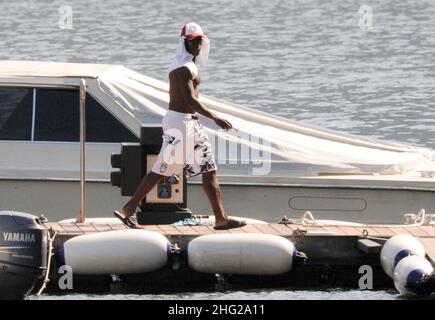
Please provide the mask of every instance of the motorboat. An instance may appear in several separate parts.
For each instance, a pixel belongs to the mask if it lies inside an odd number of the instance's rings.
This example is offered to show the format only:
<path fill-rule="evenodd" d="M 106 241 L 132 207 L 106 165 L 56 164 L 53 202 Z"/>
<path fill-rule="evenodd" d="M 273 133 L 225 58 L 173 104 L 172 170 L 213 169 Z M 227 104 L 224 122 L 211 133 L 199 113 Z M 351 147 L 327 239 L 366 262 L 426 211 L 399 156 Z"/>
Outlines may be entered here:
<path fill-rule="evenodd" d="M 227 132 L 220 130 L 213 121 L 199 116 L 206 129 L 214 149 L 225 208 L 231 214 L 275 223 L 284 216 L 294 218 L 309 210 L 318 218 L 369 223 L 403 223 L 403 214 L 419 212 L 422 207 L 429 213 L 435 206 L 435 180 L 434 151 L 422 147 L 358 136 L 310 125 L 202 95 L 198 98 L 212 111 L 232 122 L 234 129 Z M 11 210 L 45 215 L 51 222 L 76 216 L 79 210 L 80 192 L 79 87 L 82 80 L 86 80 L 86 173 L 87 213 L 89 217 L 109 216 L 127 200 L 110 182 L 111 154 L 120 152 L 121 142 L 139 143 L 141 128 L 159 126 L 168 106 L 168 83 L 141 74 L 119 65 L 47 62 L 41 61 L 0 61 L 0 210 Z M 187 206 L 196 214 L 212 214 L 209 202 L 202 190 L 200 176 L 188 181 Z"/>

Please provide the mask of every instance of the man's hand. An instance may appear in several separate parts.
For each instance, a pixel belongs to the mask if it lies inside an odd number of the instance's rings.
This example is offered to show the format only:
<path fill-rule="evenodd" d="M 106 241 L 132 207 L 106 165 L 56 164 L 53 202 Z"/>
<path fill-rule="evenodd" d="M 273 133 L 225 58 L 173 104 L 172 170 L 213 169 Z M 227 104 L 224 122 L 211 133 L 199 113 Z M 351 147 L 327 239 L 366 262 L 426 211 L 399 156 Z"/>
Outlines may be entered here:
<path fill-rule="evenodd" d="M 220 127 L 225 130 L 228 130 L 233 128 L 232 124 L 228 121 L 224 119 L 220 118 L 215 118 L 214 120 L 216 124 Z"/>

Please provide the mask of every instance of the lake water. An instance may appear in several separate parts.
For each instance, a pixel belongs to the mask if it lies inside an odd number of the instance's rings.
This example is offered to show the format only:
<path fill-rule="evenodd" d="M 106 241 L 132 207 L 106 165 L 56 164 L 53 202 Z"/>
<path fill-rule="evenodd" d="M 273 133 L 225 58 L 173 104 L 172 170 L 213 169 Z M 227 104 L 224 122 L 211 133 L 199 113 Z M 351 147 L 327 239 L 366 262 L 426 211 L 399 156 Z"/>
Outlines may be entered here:
<path fill-rule="evenodd" d="M 229 101 L 308 123 L 352 133 L 435 148 L 435 70 L 434 66 L 435 36 L 435 2 L 431 0 L 363 0 L 270 0 L 176 1 L 111 0 L 101 1 L 16 0 L 0 2 L 0 59 L 83 62 L 121 64 L 141 73 L 163 80 L 167 78 L 166 69 L 176 50 L 180 25 L 189 21 L 195 21 L 202 25 L 212 44 L 209 66 L 203 73 L 202 92 Z M 397 299 L 397 293 L 380 291 L 261 291 L 252 291 L 132 296 L 128 295 L 96 296 L 97 298 L 128 299 L 216 298 L 279 299 Z"/>
<path fill-rule="evenodd" d="M 53 295 L 49 296 L 31 296 L 27 299 L 36 300 L 56 300 L 61 298 L 71 300 L 80 300 L 84 299 L 91 300 L 126 300 L 124 299 L 133 300 L 241 300 L 282 300 L 389 300 L 402 299 L 395 290 L 391 290 L 387 291 L 381 290 L 372 291 L 368 290 L 355 290 L 335 289 L 319 291 L 320 290 L 295 290 L 290 288 L 275 290 L 263 289 L 236 291 L 238 290 L 230 291 L 202 292 L 177 293 L 171 294 L 112 294 L 108 295 L 96 294 L 68 294 L 60 296 Z"/>

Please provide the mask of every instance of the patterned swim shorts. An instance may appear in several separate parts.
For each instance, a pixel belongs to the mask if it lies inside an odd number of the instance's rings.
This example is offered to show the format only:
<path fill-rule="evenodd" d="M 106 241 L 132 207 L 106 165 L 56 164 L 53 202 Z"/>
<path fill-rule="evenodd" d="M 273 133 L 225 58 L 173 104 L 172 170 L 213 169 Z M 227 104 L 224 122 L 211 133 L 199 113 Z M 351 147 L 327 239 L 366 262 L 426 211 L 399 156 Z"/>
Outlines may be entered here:
<path fill-rule="evenodd" d="M 197 116 L 190 114 L 182 113 L 169 110 L 162 120 L 163 134 L 163 138 L 162 147 L 156 161 L 151 170 L 159 175 L 169 176 L 179 173 L 183 167 L 188 178 L 204 173 L 218 170 L 214 158 L 211 145 L 204 129 Z"/>

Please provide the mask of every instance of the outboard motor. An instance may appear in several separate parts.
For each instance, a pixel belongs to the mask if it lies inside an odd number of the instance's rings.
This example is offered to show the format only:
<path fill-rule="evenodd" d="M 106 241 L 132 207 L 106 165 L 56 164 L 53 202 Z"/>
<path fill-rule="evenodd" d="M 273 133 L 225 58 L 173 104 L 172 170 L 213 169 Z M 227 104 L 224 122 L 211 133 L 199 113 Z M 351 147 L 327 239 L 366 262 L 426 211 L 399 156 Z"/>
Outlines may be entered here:
<path fill-rule="evenodd" d="M 48 232 L 37 217 L 26 213 L 9 211 L 0 211 L 0 299 L 22 299 L 33 290 L 34 286 L 44 276 L 47 269 L 47 240 Z"/>

